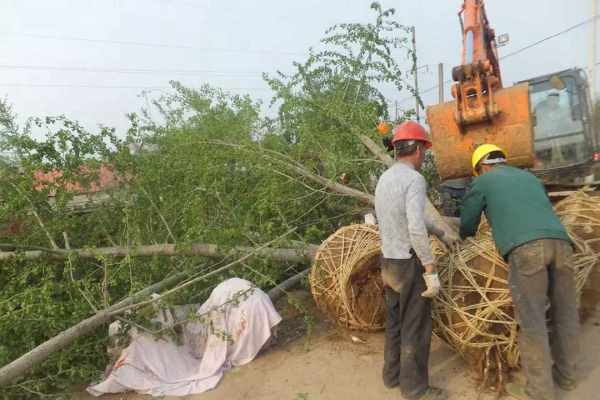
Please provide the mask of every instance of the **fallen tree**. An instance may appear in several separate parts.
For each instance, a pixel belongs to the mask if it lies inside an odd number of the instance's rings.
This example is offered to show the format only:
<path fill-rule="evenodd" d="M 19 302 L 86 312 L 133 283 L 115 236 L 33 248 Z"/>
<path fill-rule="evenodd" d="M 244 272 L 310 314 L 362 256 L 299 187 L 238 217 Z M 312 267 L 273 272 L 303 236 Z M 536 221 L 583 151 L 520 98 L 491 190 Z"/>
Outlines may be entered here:
<path fill-rule="evenodd" d="M 147 288 L 92 316 L 84 320 L 37 346 L 32 350 L 6 365 L 0 368 L 0 386 L 4 386 L 23 376 L 35 366 L 41 363 L 45 360 L 53 353 L 63 349 L 71 344 L 80 337 L 88 334 L 103 325 L 111 321 L 113 317 L 112 312 L 120 308 L 135 304 L 155 292 L 171 286 L 184 279 L 189 275 L 181 273 L 172 276 Z"/>
<path fill-rule="evenodd" d="M 253 257 L 264 257 L 274 261 L 281 261 L 295 263 L 302 263 L 312 259 L 317 246 L 308 244 L 300 248 L 265 248 L 256 253 L 254 248 L 246 246 L 241 246 L 230 248 L 214 244 L 195 243 L 184 247 L 166 243 L 164 244 L 143 245 L 135 247 L 125 247 L 119 246 L 88 249 L 44 249 L 38 247 L 38 250 L 25 250 L 28 246 L 22 246 L 25 251 L 8 251 L 0 252 L 0 261 L 13 259 L 32 260 L 43 258 L 55 260 L 65 260 L 72 256 L 84 259 L 96 259 L 108 256 L 118 258 L 126 257 L 181 256 L 199 256 L 215 258 L 221 258 L 254 252 Z M 7 245 L 4 247 L 13 247 L 13 245 Z"/>
<path fill-rule="evenodd" d="M 322 176 L 315 174 L 285 155 L 280 153 L 263 149 L 250 148 L 246 146 L 219 141 L 214 141 L 215 144 L 241 149 L 252 152 L 258 152 L 268 159 L 284 165 L 286 169 L 289 169 L 299 176 L 306 178 L 320 185 L 329 191 L 341 195 L 355 198 L 374 207 L 375 199 L 374 195 L 331 180 Z M 428 198 L 425 205 L 425 217 L 432 222 L 437 232 L 442 231 L 445 235 L 457 237 L 457 231 L 453 225 L 449 223 L 448 218 L 442 216 Z M 370 138 L 364 134 L 359 136 L 361 141 L 368 150 L 388 167 L 390 167 L 394 164 L 394 160 L 378 145 Z"/>
<path fill-rule="evenodd" d="M 35 366 L 40 364 L 52 354 L 65 348 L 82 336 L 86 335 L 112 320 L 117 316 L 127 311 L 142 307 L 158 301 L 193 284 L 224 272 L 252 257 L 260 256 L 265 257 L 275 254 L 282 255 L 277 250 L 267 247 L 282 238 L 278 238 L 268 243 L 249 251 L 243 256 L 238 259 L 199 277 L 194 277 L 158 296 L 148 299 L 149 295 L 166 289 L 189 277 L 190 273 L 178 273 L 148 287 L 132 295 L 80 322 L 48 340 L 0 369 L 0 386 L 4 386 L 23 376 Z M 285 281 L 282 286 L 276 287 L 270 296 L 278 296 L 288 288 L 298 282 L 307 271 L 303 272 Z M 307 261 L 314 258 L 314 246 L 311 246 L 312 253 L 301 260 Z M 283 237 L 294 231 L 290 230 Z M 292 258 L 297 259 L 296 255 Z"/>
<path fill-rule="evenodd" d="M 16 378 L 35 367 L 27 388 L 38 393 L 64 391 L 73 384 L 92 380 L 104 365 L 105 330 L 95 329 L 112 316 L 148 301 L 139 297 L 140 289 L 162 283 L 161 292 L 179 286 L 172 298 L 181 305 L 201 302 L 220 276 L 215 275 L 184 291 L 180 286 L 193 279 L 192 275 L 179 275 L 182 259 L 188 268 L 195 256 L 217 259 L 215 264 L 187 272 L 200 277 L 237 257 L 253 254 L 235 274 L 269 288 L 295 274 L 296 263 L 305 263 L 313 256 L 311 246 L 282 244 L 290 249 L 256 249 L 294 227 L 298 228 L 287 242 L 318 243 L 342 226 L 355 222 L 373 205 L 374 180 L 389 164 L 380 148 L 370 148 L 360 135 L 378 136 L 374 129 L 378 120 L 390 120 L 388 103 L 378 88 L 382 83 L 411 92 L 406 74 L 396 62 L 399 52 L 408 52 L 406 29 L 393 19 L 393 10 L 384 10 L 375 2 L 373 24 L 338 24 L 326 33 L 322 52 L 309 52 L 306 62 L 294 63 L 295 73 L 264 78 L 273 90 L 278 114 L 274 119 L 260 117 L 260 105 L 248 96 L 233 96 L 207 86 L 192 90 L 173 81 L 173 90 L 148 102 L 153 108 L 130 116 L 131 127 L 118 135 L 107 127 L 93 133 L 65 117 L 36 119 L 20 130 L 5 103 L 0 102 L 0 145 L 17 159 L 2 169 L 0 222 L 16 221 L 17 228 L 2 237 L 5 252 L 0 252 L 0 359 L 3 383 Z M 87 190 L 86 197 L 101 193 L 103 201 L 75 216 L 68 207 L 75 194 L 68 187 Z M 128 177 L 117 189 L 103 191 L 102 166 L 108 165 L 117 176 Z M 33 178 L 41 171 L 52 178 L 42 187 Z M 30 132 L 33 125 L 48 134 L 43 140 Z M 10 398 L 26 389 L 17 387 L 5 388 Z M 398 120 L 410 118 L 409 111 L 398 114 Z M 426 212 L 438 218 L 429 204 Z"/>

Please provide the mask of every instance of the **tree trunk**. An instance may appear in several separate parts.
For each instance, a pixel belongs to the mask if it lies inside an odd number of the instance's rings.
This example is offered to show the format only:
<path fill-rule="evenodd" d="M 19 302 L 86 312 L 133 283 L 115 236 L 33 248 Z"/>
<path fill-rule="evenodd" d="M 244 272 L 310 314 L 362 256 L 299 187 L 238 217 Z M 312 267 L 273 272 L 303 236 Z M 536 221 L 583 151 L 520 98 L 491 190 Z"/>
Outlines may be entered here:
<path fill-rule="evenodd" d="M 8 364 L 0 368 L 0 386 L 6 385 L 27 373 L 30 369 L 46 360 L 50 355 L 65 348 L 79 338 L 94 331 L 99 327 L 107 323 L 112 319 L 111 312 L 125 306 L 133 304 L 143 298 L 148 296 L 152 293 L 173 285 L 187 277 L 188 273 L 178 273 L 162 281 L 148 287 L 112 306 L 103 310 L 71 327 L 50 339 Z"/>
<path fill-rule="evenodd" d="M 0 252 L 0 261 L 18 257 L 28 260 L 37 259 L 45 257 L 60 260 L 65 259 L 70 255 L 82 258 L 96 258 L 100 256 L 125 257 L 172 256 L 201 256 L 215 258 L 245 254 L 251 252 L 253 248 L 243 246 L 232 248 L 211 244 L 203 244 L 197 243 L 190 246 L 177 248 L 174 244 L 161 244 L 147 245 L 131 248 L 118 246 L 89 249 L 56 250 L 52 249 L 27 251 L 21 252 Z M 292 249 L 265 248 L 257 252 L 256 256 L 264 257 L 276 261 L 302 263 L 312 259 L 317 248 L 314 244 Z"/>
<path fill-rule="evenodd" d="M 288 167 L 300 175 L 312 180 L 317 183 L 336 193 L 357 198 L 374 206 L 374 196 L 356 189 L 332 181 L 326 178 L 314 174 L 300 166 L 294 165 L 290 163 L 286 163 Z M 457 232 L 444 218 L 428 199 L 425 206 L 425 214 L 428 220 L 432 222 L 435 227 L 450 237 L 458 237 Z M 361 134 L 360 138 L 364 145 L 376 156 L 388 166 L 393 165 L 394 161 L 383 149 L 367 136 Z"/>
<path fill-rule="evenodd" d="M 343 195 L 357 198 L 370 204 L 374 204 L 374 196 L 370 194 L 330 180 L 321 176 L 314 174 L 302 167 L 288 163 L 286 163 L 288 167 L 298 174 L 324 186 L 331 191 Z"/>
<path fill-rule="evenodd" d="M 188 273 L 178 273 L 135 294 L 103 310 L 71 327 L 43 343 L 0 369 L 0 386 L 6 385 L 25 374 L 35 366 L 40 364 L 52 354 L 65 348 L 81 337 L 94 331 L 99 327 L 111 321 L 117 313 L 122 312 L 138 303 L 144 298 L 155 292 L 158 292 L 177 283 L 187 277 Z M 299 260 L 306 261 L 314 259 L 317 246 L 309 245 L 305 250 L 283 249 L 276 249 L 266 248 L 247 251 L 247 255 L 238 261 L 248 258 L 251 252 L 263 257 L 275 257 L 276 260 L 297 262 Z M 273 296 L 279 293 L 299 281 L 302 276 L 296 276 L 287 281 L 281 286 L 274 288 Z M 228 254 L 219 252 L 217 248 L 213 248 L 210 252 L 205 252 L 201 255 L 218 257 Z M 204 276 L 210 276 L 238 263 L 233 262 Z M 286 253 L 291 259 L 285 258 Z"/>
<path fill-rule="evenodd" d="M 283 295 L 288 290 L 295 286 L 310 272 L 310 268 L 309 268 L 291 277 L 279 284 L 273 288 L 268 292 L 269 297 L 274 301 Z"/>

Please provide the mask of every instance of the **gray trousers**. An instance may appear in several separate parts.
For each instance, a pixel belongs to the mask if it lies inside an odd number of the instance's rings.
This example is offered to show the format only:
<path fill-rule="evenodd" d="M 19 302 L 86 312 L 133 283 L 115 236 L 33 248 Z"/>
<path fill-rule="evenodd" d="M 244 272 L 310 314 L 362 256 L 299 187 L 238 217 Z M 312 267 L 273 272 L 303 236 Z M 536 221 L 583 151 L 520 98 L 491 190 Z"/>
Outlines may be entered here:
<path fill-rule="evenodd" d="M 526 391 L 533 400 L 551 400 L 555 398 L 552 373 L 558 379 L 575 380 L 576 359 L 578 354 L 579 319 L 576 304 L 576 294 L 574 272 L 572 265 L 572 247 L 566 240 L 544 239 L 526 243 L 511 251 L 508 258 L 510 266 L 509 284 L 518 323 L 520 327 L 519 338 L 522 365 L 527 381 Z M 546 310 L 549 299 L 550 339 L 546 320 Z"/>
<path fill-rule="evenodd" d="M 418 258 L 414 256 L 408 260 L 382 259 L 382 275 L 385 285 L 385 298 L 386 312 L 383 379 L 386 386 L 390 387 L 399 385 L 402 395 L 408 400 L 416 399 L 423 395 L 429 385 L 428 364 L 432 331 L 431 306 L 431 300 L 420 296 L 427 289 L 422 276 L 424 269 Z"/>

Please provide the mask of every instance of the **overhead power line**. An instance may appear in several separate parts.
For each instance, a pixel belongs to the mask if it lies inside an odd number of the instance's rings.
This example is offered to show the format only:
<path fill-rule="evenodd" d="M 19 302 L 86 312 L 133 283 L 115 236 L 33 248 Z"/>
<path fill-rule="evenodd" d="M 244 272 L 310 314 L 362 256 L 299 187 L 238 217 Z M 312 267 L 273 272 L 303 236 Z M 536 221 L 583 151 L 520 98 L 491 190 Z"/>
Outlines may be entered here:
<path fill-rule="evenodd" d="M 26 87 L 49 88 L 74 88 L 97 89 L 124 89 L 147 90 L 168 90 L 173 88 L 169 86 L 147 86 L 139 85 L 141 86 L 131 85 L 105 85 L 83 84 L 74 84 L 64 83 L 66 84 L 58 83 L 41 84 L 31 83 L 0 83 L 0 87 Z M 270 88 L 262 87 L 221 87 L 219 88 L 225 91 L 270 91 Z"/>
<path fill-rule="evenodd" d="M 21 32 L 4 32 L 3 35 L 7 35 L 27 37 L 31 38 L 48 40 L 75 41 L 91 43 L 110 44 L 114 45 L 159 48 L 179 49 L 209 52 L 232 53 L 238 53 L 259 54 L 263 55 L 268 54 L 276 54 L 289 56 L 296 55 L 306 55 L 306 53 L 300 52 L 284 51 L 257 49 L 242 49 L 220 48 L 212 48 L 202 47 L 180 44 L 160 43 L 136 41 L 101 39 L 81 37 L 56 35 L 40 34 Z"/>
<path fill-rule="evenodd" d="M 587 24 L 593 21 L 596 17 L 592 17 L 588 19 L 556 33 L 539 40 L 517 50 L 500 57 L 500 60 L 508 58 L 518 54 L 522 52 L 538 45 L 554 38 L 560 36 L 578 28 Z"/>
<path fill-rule="evenodd" d="M 213 70 L 191 69 L 164 69 L 142 68 L 114 68 L 92 67 L 77 67 L 59 66 L 37 65 L 12 65 L 0 64 L 0 69 L 21 70 L 37 70 L 60 71 L 83 72 L 91 72 L 127 74 L 162 74 L 185 75 L 199 75 L 208 74 L 221 76 L 242 77 L 252 77 L 261 78 L 262 72 L 258 71 L 254 72 L 248 71 L 225 71 Z"/>
<path fill-rule="evenodd" d="M 499 57 L 500 61 L 514 56 L 549 40 L 557 37 L 590 23 L 596 18 L 600 18 L 600 16 L 595 16 L 597 17 L 592 17 L 579 23 L 569 27 L 561 31 L 548 36 L 505 55 Z M 421 94 L 425 94 L 433 91 L 439 88 L 439 84 L 428 88 L 419 92 Z M 410 96 L 398 101 L 398 104 L 401 104 L 410 101 L 414 100 L 414 96 Z M 452 82 L 452 79 L 448 79 L 443 82 L 444 86 L 445 85 Z"/>
<path fill-rule="evenodd" d="M 82 72 L 101 72 L 135 74 L 174 74 L 183 75 L 212 74 L 227 76 L 241 76 L 254 74 L 254 72 L 234 71 L 229 72 L 213 70 L 188 70 L 166 69 L 136 68 L 107 68 L 85 67 L 40 66 L 28 65 L 0 65 L 0 69 L 13 69 L 46 70 Z M 192 46 L 126 41 L 96 39 L 72 37 L 18 33 L 11 32 L 10 34 L 46 39 L 82 41 L 137 46 L 188 49 L 204 51 L 245 52 L 257 53 L 304 54 L 292 52 L 276 52 L 264 50 L 249 50 L 197 48 Z M 170 86 L 140 86 L 118 85 L 70 84 L 46 84 L 24 83 L 0 83 L 0 87 L 21 87 L 76 88 L 111 89 L 138 89 L 155 90 L 170 89 Z M 511 57 L 556 37 L 560 36 L 591 22 L 595 18 L 593 17 L 530 44 L 512 52 L 500 57 L 501 60 Z M 268 88 L 223 88 L 227 90 L 268 91 Z M 439 84 L 420 91 L 421 95 L 437 90 Z M 413 100 L 412 96 L 400 100 L 398 104 Z M 447 79 L 444 84 L 452 83 L 452 79 Z"/>

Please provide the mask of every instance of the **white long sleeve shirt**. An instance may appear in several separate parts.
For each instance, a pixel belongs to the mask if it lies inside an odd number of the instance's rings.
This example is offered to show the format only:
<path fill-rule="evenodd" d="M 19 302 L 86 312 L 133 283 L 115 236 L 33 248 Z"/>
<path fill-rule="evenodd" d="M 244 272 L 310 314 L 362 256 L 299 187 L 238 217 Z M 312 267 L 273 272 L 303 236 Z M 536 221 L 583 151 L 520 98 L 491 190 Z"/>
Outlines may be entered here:
<path fill-rule="evenodd" d="M 432 264 L 434 260 L 426 227 L 425 206 L 427 199 L 425 178 L 409 164 L 402 162 L 397 162 L 383 173 L 377 184 L 375 192 L 375 209 L 379 226 L 383 256 L 392 259 L 411 259 L 410 249 L 413 249 L 423 265 Z"/>

